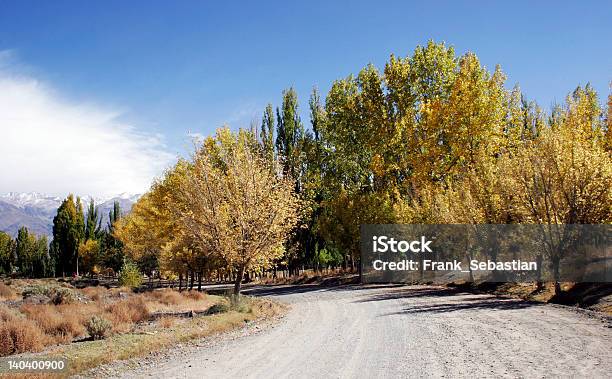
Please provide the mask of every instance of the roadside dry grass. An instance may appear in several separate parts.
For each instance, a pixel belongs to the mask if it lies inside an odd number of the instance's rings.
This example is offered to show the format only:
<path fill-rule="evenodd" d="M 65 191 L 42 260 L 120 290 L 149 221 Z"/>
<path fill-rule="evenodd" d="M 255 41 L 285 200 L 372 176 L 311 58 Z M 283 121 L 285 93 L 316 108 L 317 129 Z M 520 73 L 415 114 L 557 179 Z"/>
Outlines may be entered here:
<path fill-rule="evenodd" d="M 59 344 L 65 344 L 90 337 L 92 321 L 96 316 L 97 326 L 107 326 L 108 331 L 98 331 L 102 335 L 132 332 L 142 327 L 142 325 L 159 316 L 166 316 L 165 326 L 171 324 L 170 317 L 184 317 L 187 313 L 195 314 L 205 312 L 216 303 L 217 299 L 204 294 L 192 291 L 180 292 L 168 289 L 135 294 L 126 288 L 107 289 L 102 287 L 92 287 L 78 290 L 67 283 L 49 280 L 12 280 L 10 285 L 0 282 L 0 295 L 4 300 L 0 300 L 0 356 L 40 351 L 48 346 Z"/>
<path fill-rule="evenodd" d="M 155 324 L 136 332 L 114 335 L 104 340 L 79 342 L 49 350 L 44 355 L 50 357 L 62 357 L 68 359 L 69 372 L 65 375 L 73 375 L 106 363 L 141 356 L 154 351 L 170 348 L 175 344 L 210 336 L 240 327 L 247 323 L 276 316 L 284 312 L 285 307 L 277 303 L 264 299 L 251 299 L 248 312 L 231 311 L 210 315 L 202 315 L 191 318 L 183 319 L 171 318 L 166 316 L 161 317 Z M 217 298 L 222 303 L 227 299 Z"/>
<path fill-rule="evenodd" d="M 168 348 L 174 344 L 226 331 L 256 320 L 275 316 L 283 312 L 284 306 L 265 300 L 248 298 L 243 296 L 239 302 L 225 297 L 210 295 L 195 291 L 180 291 L 165 289 L 136 293 L 126 288 L 89 287 L 80 290 L 64 282 L 49 280 L 13 280 L 7 283 L 0 283 L 0 356 L 18 355 L 23 357 L 38 356 L 67 358 L 69 371 L 66 375 L 72 375 L 105 363 L 134 357 L 160 349 Z"/>
<path fill-rule="evenodd" d="M 209 296 L 197 291 L 185 291 L 180 293 L 175 290 L 166 289 L 154 291 L 149 293 L 149 299 L 148 303 L 150 311 L 153 313 L 166 313 L 170 314 L 175 313 L 182 313 L 192 311 L 197 313 L 206 311 L 214 303 L 210 301 Z"/>

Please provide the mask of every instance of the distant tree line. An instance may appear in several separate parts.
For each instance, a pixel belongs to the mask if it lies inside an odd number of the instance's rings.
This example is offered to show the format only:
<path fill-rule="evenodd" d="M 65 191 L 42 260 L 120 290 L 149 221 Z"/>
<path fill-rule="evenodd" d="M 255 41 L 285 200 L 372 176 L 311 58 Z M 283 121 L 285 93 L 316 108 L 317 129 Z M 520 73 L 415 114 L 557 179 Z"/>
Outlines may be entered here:
<path fill-rule="evenodd" d="M 50 244 L 45 236 L 36 236 L 30 233 L 26 227 L 21 227 L 15 240 L 8 233 L 0 232 L 0 274 L 11 275 L 33 278 L 60 276 L 70 276 L 76 274 L 96 274 L 104 271 L 114 273 L 120 270 L 124 262 L 124 256 L 122 243 L 114 237 L 113 233 L 115 225 L 122 215 L 119 203 L 115 202 L 113 208 L 109 213 L 109 221 L 103 229 L 101 218 L 92 200 L 85 214 L 80 198 L 69 195 L 61 204 L 53 220 L 53 238 Z"/>
<path fill-rule="evenodd" d="M 54 262 L 49 253 L 49 245 L 46 236 L 38 237 L 28 232 L 28 228 L 22 227 L 18 231 L 17 238 L 13 239 L 9 234 L 0 231 L 0 274 L 8 275 L 15 274 L 31 278 L 39 278 L 53 276 L 54 270 Z"/>
<path fill-rule="evenodd" d="M 102 228 L 102 220 L 93 200 L 89 204 L 87 212 L 84 214 L 82 203 L 79 197 L 75 199 L 73 195 L 69 195 L 61 204 L 53 221 L 53 238 L 50 249 L 51 256 L 56 260 L 56 275 L 91 274 L 97 274 L 103 271 L 112 272 L 119 271 L 124 262 L 123 244 L 113 235 L 115 226 L 122 215 L 119 203 L 115 201 L 113 207 L 109 213 L 106 228 Z"/>

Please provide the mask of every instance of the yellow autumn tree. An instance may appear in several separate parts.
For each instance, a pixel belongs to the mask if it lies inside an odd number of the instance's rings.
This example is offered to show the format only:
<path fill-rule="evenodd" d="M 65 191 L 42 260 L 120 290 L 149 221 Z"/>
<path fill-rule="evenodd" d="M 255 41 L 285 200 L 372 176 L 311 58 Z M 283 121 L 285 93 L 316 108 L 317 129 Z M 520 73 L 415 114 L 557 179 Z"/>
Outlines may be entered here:
<path fill-rule="evenodd" d="M 154 182 L 149 192 L 143 195 L 133 206 L 131 212 L 119 220 L 114 230 L 114 235 L 122 241 L 127 254 L 135 261 L 142 261 L 148 258 L 159 262 L 161 270 L 167 270 L 182 274 L 186 271 L 174 264 L 167 254 L 170 248 L 176 246 L 176 241 L 182 234 L 174 216 L 176 208 L 182 206 L 177 198 L 179 183 L 186 176 L 189 169 L 189 162 L 180 159 L 177 164 L 166 172 L 162 177 Z"/>
<path fill-rule="evenodd" d="M 500 167 L 501 187 L 511 201 L 511 215 L 517 222 L 544 225 L 541 230 L 546 242 L 544 252 L 549 260 L 556 283 L 555 290 L 559 292 L 560 263 L 570 247 L 572 229 L 567 225 L 576 224 L 591 224 L 610 223 L 612 219 L 612 162 L 601 141 L 601 133 L 595 128 L 597 120 L 589 115 L 592 105 L 591 98 L 581 92 L 566 103 L 559 122 L 551 128 L 543 130 L 541 135 L 514 155 L 501 160 Z"/>
<path fill-rule="evenodd" d="M 96 266 L 98 266 L 100 262 L 100 245 L 98 240 L 90 239 L 80 244 L 78 250 L 80 266 L 81 271 L 87 273 L 94 273 L 100 268 Z"/>
<path fill-rule="evenodd" d="M 192 170 L 185 180 L 180 183 L 179 194 L 182 203 L 189 206 L 175 209 L 177 220 L 186 237 L 193 243 L 195 250 L 213 252 L 235 271 L 234 294 L 239 294 L 245 271 L 257 267 L 267 267 L 284 252 L 282 247 L 297 221 L 300 202 L 295 192 L 293 178 L 282 177 L 265 162 L 254 144 L 250 133 L 243 130 L 235 134 L 224 128 L 219 130 L 215 138 L 210 138 L 194 153 Z"/>

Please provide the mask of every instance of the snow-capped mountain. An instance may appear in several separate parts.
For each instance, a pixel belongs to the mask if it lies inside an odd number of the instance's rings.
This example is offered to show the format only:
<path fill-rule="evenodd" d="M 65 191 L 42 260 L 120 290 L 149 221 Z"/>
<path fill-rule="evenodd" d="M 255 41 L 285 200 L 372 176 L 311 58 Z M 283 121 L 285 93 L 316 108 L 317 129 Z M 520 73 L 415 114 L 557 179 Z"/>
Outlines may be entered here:
<path fill-rule="evenodd" d="M 61 203 L 62 198 L 49 196 L 35 192 L 25 193 L 10 192 L 0 196 L 0 201 L 8 203 L 15 206 L 25 208 L 25 207 L 48 208 L 57 208 L 55 204 Z"/>
<path fill-rule="evenodd" d="M 52 236 L 52 231 L 53 217 L 64 198 L 34 192 L 26 193 L 9 192 L 0 196 L 0 231 L 4 231 L 14 236 L 17 234 L 18 229 L 22 226 L 27 227 L 34 234 Z M 111 197 L 101 197 L 81 196 L 83 207 L 86 211 L 90 202 L 93 200 L 102 218 L 102 225 L 106 225 L 108 218 L 108 213 L 112 208 L 115 201 L 118 201 L 123 212 L 128 212 L 141 195 L 137 194 L 122 193 Z"/>

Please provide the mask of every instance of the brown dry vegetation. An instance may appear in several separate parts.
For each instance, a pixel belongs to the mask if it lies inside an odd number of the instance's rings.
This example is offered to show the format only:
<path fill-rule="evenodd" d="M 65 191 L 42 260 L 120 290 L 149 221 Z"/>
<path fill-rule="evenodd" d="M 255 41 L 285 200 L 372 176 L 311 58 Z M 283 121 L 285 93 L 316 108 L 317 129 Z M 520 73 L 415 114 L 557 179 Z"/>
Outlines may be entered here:
<path fill-rule="evenodd" d="M 0 301 L 9 300 L 13 300 L 19 297 L 17 291 L 16 291 L 12 288 L 4 283 L 0 283 Z"/>
<path fill-rule="evenodd" d="M 204 312 L 219 300 L 215 298 L 196 291 L 179 292 L 171 289 L 166 289 L 136 294 L 126 288 L 107 289 L 103 287 L 90 287 L 79 290 L 66 283 L 46 280 L 37 281 L 29 280 L 19 280 L 8 285 L 0 282 L 0 356 L 26 352 L 38 352 L 51 345 L 64 344 L 89 337 L 86 327 L 95 315 L 107 321 L 112 325 L 111 333 L 118 334 L 132 332 L 142 328 L 159 316 L 159 320 L 152 324 L 167 328 L 173 327 L 179 317 L 183 317 L 186 312 Z M 50 296 L 49 293 L 58 294 L 70 293 L 70 301 L 56 301 L 58 296 Z"/>
<path fill-rule="evenodd" d="M 239 327 L 254 320 L 273 317 L 282 313 L 285 307 L 267 300 L 242 298 L 238 303 L 225 298 L 194 291 L 179 292 L 170 288 L 134 294 L 129 288 L 116 288 L 92 287 L 77 289 L 66 283 L 49 279 L 39 280 L 18 280 L 2 283 L 0 294 L 4 300 L 0 300 L 0 356 L 22 354 L 26 356 L 43 354 L 49 357 L 60 356 L 67 359 L 70 375 L 119 359 L 126 359 L 171 346 L 176 343 L 211 335 Z M 92 323 L 94 319 L 104 328 L 109 327 L 101 335 L 104 340 L 94 340 L 88 333 L 95 333 Z M 53 301 L 58 293 L 70 293 L 70 301 Z M 209 310 L 214 306 L 217 311 L 213 314 Z"/>
<path fill-rule="evenodd" d="M 147 294 L 149 309 L 151 313 L 169 314 L 176 313 L 183 313 L 191 311 L 198 313 L 204 312 L 213 305 L 208 296 L 202 293 L 195 291 L 189 291 L 179 292 L 169 289 L 163 289 L 161 290 L 153 291 Z"/>
<path fill-rule="evenodd" d="M 66 311 L 73 308 L 72 307 L 48 305 L 48 304 L 41 305 L 25 304 L 20 309 L 23 314 L 30 320 L 34 321 L 39 329 L 53 339 L 56 343 L 64 343 L 72 341 L 76 337 L 83 335 L 85 331 L 78 313 Z"/>
<path fill-rule="evenodd" d="M 158 320 L 158 324 L 162 327 L 165 328 L 169 328 L 175 325 L 176 321 L 177 321 L 175 317 L 167 316 L 163 316 Z"/>
<path fill-rule="evenodd" d="M 103 287 L 87 287 L 81 290 L 81 292 L 87 296 L 93 301 L 100 301 L 103 297 L 109 293 L 109 292 L 110 291 Z"/>
<path fill-rule="evenodd" d="M 62 356 L 68 360 L 69 374 L 73 375 L 99 365 L 118 360 L 128 359 L 146 354 L 152 351 L 168 348 L 174 344 L 210 336 L 237 328 L 256 320 L 274 318 L 284 313 L 286 307 L 278 303 L 263 299 L 255 299 L 249 302 L 249 312 L 240 312 L 232 309 L 225 313 L 189 318 L 182 318 L 163 316 L 152 327 L 156 328 L 154 333 L 146 332 L 152 329 L 145 329 L 138 333 L 116 334 L 103 341 L 93 341 L 85 343 L 63 345 L 48 352 L 48 356 Z M 215 298 L 223 303 L 227 303 L 227 299 Z"/>
<path fill-rule="evenodd" d="M 33 321 L 21 318 L 16 318 L 10 321 L 4 321 L 0 322 L 0 355 L 4 356 L 15 353 L 28 352 L 32 351 L 35 352 L 42 350 L 45 344 L 49 340 L 45 334 L 41 331 Z"/>

